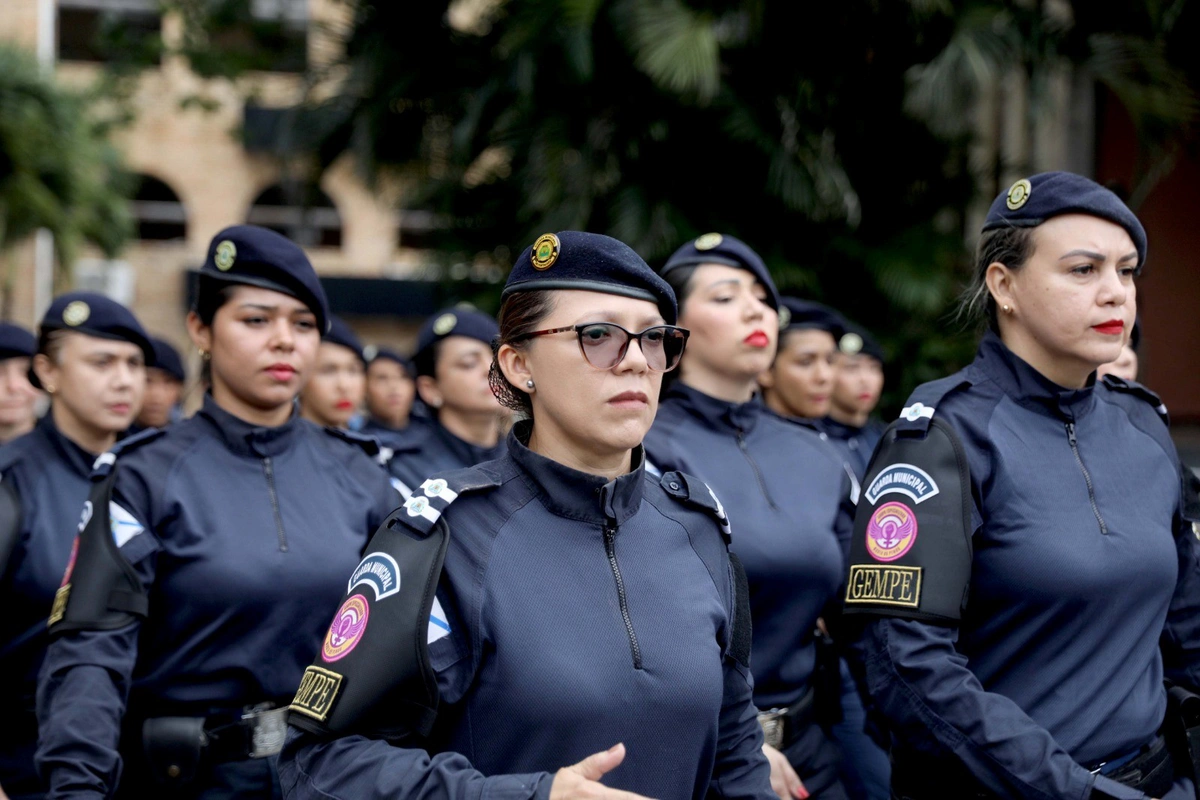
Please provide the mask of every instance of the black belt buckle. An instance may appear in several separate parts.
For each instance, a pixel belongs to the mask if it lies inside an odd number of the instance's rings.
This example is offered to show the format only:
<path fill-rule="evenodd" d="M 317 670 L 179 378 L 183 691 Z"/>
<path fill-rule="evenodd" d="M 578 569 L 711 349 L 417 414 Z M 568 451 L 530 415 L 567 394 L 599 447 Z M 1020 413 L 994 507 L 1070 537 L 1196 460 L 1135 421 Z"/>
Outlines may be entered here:
<path fill-rule="evenodd" d="M 263 703 L 244 708 L 240 723 L 248 730 L 248 742 L 247 757 L 253 759 L 270 757 L 281 752 L 287 732 L 287 707 L 276 708 L 274 703 Z"/>

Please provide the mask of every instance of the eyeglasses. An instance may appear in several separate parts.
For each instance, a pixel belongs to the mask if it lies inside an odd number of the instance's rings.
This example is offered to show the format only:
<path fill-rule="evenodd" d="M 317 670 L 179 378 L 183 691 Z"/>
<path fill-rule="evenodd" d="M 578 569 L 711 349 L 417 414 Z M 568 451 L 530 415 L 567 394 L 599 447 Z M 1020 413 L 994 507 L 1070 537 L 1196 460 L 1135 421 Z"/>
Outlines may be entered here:
<path fill-rule="evenodd" d="M 622 361 L 626 354 L 631 340 L 637 340 L 650 369 L 659 372 L 669 372 L 678 365 L 691 331 L 671 325 L 654 326 L 637 333 L 633 333 L 614 323 L 586 323 L 577 325 L 526 333 L 516 339 L 521 340 L 540 336 L 574 331 L 577 335 L 581 351 L 585 358 L 593 367 L 604 370 L 612 369 Z"/>

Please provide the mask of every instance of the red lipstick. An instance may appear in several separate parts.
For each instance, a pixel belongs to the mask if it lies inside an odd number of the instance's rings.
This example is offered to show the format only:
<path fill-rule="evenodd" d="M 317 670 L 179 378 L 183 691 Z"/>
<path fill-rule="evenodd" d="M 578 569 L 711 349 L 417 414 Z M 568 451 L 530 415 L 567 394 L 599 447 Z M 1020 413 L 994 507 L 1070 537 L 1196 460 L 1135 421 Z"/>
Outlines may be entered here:
<path fill-rule="evenodd" d="M 759 348 L 764 348 L 768 346 L 770 342 L 768 335 L 763 330 L 755 330 L 744 339 L 744 343 L 752 347 Z"/>
<path fill-rule="evenodd" d="M 352 402 L 348 400 L 340 400 L 335 405 L 336 410 L 350 410 L 355 406 Z"/>
<path fill-rule="evenodd" d="M 1117 319 L 1110 320 L 1100 324 L 1092 326 L 1094 330 L 1104 335 L 1122 335 L 1124 328 L 1124 320 Z"/>

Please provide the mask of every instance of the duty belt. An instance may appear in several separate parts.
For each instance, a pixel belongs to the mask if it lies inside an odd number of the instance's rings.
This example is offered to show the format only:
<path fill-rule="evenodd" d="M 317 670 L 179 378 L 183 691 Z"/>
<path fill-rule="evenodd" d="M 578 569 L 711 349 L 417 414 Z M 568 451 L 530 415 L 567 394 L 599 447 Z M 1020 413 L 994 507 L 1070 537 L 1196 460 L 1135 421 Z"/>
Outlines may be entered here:
<path fill-rule="evenodd" d="M 814 723 L 813 711 L 815 694 L 811 686 L 799 701 L 787 707 L 781 707 L 760 711 L 758 715 L 758 721 L 763 730 L 765 744 L 780 750 L 784 749 L 796 740 L 802 731 Z"/>
<path fill-rule="evenodd" d="M 239 718 L 230 722 L 227 718 L 209 718 L 206 722 L 204 731 L 207 742 L 206 750 L 210 759 L 215 762 L 263 758 L 279 754 L 282 749 L 287 730 L 287 706 L 276 708 L 273 703 L 265 703 L 245 708 Z"/>

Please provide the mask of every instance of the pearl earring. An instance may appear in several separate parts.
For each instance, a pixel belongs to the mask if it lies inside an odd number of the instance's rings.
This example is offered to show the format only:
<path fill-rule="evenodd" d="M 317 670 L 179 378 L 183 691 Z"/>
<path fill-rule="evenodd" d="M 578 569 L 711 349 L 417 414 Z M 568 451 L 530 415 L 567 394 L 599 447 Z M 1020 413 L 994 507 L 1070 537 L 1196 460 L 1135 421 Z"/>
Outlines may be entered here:
<path fill-rule="evenodd" d="M 532 389 L 533 389 L 535 385 L 533 380 L 531 379 L 527 379 L 526 384 L 527 388 Z"/>

